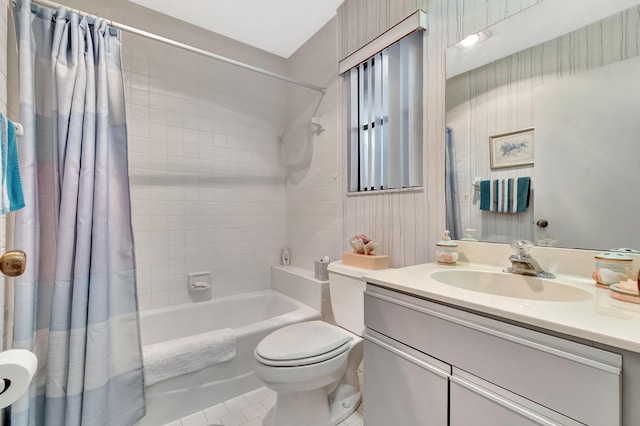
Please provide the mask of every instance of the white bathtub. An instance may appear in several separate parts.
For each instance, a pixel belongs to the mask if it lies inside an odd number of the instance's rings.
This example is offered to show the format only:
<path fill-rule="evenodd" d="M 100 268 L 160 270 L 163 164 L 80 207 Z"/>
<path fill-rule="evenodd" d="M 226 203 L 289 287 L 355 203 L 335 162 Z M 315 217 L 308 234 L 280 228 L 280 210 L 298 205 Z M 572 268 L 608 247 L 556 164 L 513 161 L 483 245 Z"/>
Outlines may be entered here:
<path fill-rule="evenodd" d="M 144 311 L 140 314 L 142 346 L 223 328 L 233 328 L 237 338 L 235 359 L 156 383 L 146 388 L 147 414 L 137 425 L 142 426 L 159 426 L 260 387 L 261 383 L 253 372 L 254 350 L 259 341 L 276 329 L 292 323 L 320 319 L 320 313 L 304 304 L 273 290 L 261 291 L 226 297 L 205 302 L 184 304 L 165 308 Z"/>

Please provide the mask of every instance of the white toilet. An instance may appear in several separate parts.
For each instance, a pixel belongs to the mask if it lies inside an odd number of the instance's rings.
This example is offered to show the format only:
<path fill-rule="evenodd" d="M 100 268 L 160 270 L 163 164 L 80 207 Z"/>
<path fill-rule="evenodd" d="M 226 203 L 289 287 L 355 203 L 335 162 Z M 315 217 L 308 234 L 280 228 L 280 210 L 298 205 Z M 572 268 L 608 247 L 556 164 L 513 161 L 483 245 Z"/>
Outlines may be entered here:
<path fill-rule="evenodd" d="M 277 393 L 276 403 L 265 419 L 264 426 L 334 426 L 344 420 L 356 410 L 361 398 L 357 373 L 363 354 L 362 336 L 364 329 L 363 293 L 365 288 L 365 282 L 361 280 L 362 276 L 373 271 L 344 265 L 340 262 L 333 262 L 328 266 L 331 301 L 337 327 L 321 321 L 303 322 L 284 327 L 270 334 L 259 343 L 255 351 L 256 365 L 255 372 L 265 385 Z"/>

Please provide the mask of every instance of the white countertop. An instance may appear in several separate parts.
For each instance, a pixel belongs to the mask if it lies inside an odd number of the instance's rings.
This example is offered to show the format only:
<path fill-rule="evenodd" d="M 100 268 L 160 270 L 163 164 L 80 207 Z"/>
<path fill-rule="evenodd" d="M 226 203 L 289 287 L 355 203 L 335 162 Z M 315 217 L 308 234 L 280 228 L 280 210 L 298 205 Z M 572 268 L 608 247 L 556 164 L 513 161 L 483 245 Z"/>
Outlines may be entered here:
<path fill-rule="evenodd" d="M 593 280 L 558 274 L 554 280 L 569 285 L 581 288 L 591 293 L 593 297 L 585 301 L 557 302 L 532 300 L 493 295 L 459 288 L 438 282 L 431 277 L 432 272 L 446 270 L 478 270 L 502 273 L 499 267 L 472 264 L 442 265 L 429 263 L 409 267 L 372 272 L 365 277 L 367 282 L 426 298 L 447 303 L 480 312 L 565 334 L 640 353 L 640 305 L 633 304 L 613 299 L 609 295 L 609 290 L 597 288 Z"/>

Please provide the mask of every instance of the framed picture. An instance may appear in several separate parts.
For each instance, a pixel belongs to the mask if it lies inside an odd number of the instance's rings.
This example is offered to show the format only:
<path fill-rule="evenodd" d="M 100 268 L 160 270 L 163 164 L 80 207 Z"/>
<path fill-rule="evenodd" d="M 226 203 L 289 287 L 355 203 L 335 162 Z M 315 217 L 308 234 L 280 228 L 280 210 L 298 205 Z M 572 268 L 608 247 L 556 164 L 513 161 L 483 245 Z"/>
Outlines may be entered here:
<path fill-rule="evenodd" d="M 498 169 L 534 164 L 534 128 L 527 128 L 511 132 L 489 136 L 490 162 L 490 169 Z"/>

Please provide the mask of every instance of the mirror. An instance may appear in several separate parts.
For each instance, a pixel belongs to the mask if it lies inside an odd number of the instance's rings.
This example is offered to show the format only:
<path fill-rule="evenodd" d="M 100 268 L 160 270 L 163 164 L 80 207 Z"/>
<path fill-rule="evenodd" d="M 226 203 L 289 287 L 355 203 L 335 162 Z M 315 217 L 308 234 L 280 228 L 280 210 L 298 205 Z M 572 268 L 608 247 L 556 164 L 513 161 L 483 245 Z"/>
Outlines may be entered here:
<path fill-rule="evenodd" d="M 640 10 L 637 0 L 543 0 L 538 3 L 478 33 L 479 42 L 467 49 L 457 44 L 447 48 L 446 122 L 447 126 L 447 225 L 455 238 L 462 238 L 465 228 L 475 229 L 471 236 L 482 241 L 506 243 L 525 238 L 540 245 L 605 250 L 621 247 L 640 249 L 640 80 Z M 509 213 L 481 210 L 481 199 L 505 203 L 498 208 L 511 209 L 514 191 L 508 190 L 511 178 L 530 177 L 529 205 L 522 212 Z M 479 181 L 497 181 L 498 188 Z"/>

